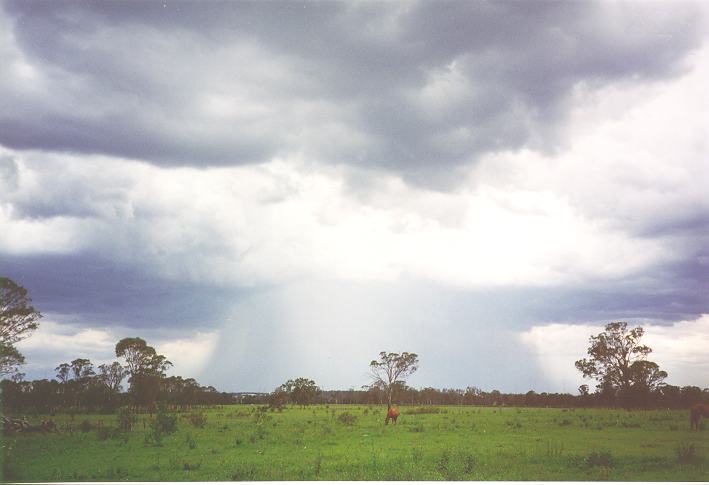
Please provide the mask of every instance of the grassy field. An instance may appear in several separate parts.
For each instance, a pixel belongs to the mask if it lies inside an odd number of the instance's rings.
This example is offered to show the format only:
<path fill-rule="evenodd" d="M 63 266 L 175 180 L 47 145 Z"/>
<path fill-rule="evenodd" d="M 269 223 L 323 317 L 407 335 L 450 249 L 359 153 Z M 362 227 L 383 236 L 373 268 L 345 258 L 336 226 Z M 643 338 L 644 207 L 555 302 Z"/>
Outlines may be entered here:
<path fill-rule="evenodd" d="M 115 426 L 116 416 L 75 416 L 73 434 L 24 434 L 2 437 L 4 480 L 16 481 L 227 480 L 645 480 L 681 481 L 709 480 L 709 430 L 689 431 L 688 412 L 570 409 L 449 407 L 402 407 L 398 425 L 383 426 L 385 407 L 341 406 L 291 407 L 280 412 L 259 412 L 255 406 L 228 406 L 203 410 L 206 420 L 203 427 L 193 426 L 188 418 L 190 413 L 179 413 L 177 431 L 163 437 L 161 444 L 145 441 L 150 428 L 147 415 L 141 415 L 133 430 L 127 433 L 109 433 L 95 429 L 83 432 L 77 428 L 84 419 L 94 426 L 101 420 L 104 427 Z M 71 422 L 68 416 L 54 416 L 61 429 Z"/>

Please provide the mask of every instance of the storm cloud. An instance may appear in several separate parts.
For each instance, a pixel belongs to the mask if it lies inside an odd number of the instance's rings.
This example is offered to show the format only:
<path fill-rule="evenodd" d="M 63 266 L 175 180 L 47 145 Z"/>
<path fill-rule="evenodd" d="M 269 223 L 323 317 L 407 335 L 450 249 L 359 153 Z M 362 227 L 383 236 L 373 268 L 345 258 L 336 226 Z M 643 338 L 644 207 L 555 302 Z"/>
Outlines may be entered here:
<path fill-rule="evenodd" d="M 0 119 L 0 142 L 11 148 L 52 150 L 142 159 L 156 164 L 207 166 L 258 163 L 295 152 L 317 162 L 386 168 L 421 184 L 453 182 L 441 172 L 477 161 L 483 153 L 526 147 L 552 152 L 564 143 L 558 129 L 566 120 L 571 92 L 579 86 L 660 80 L 677 75 L 684 67 L 680 61 L 701 43 L 702 12 L 694 5 L 560 3 L 478 2 L 354 4 L 336 3 L 256 2 L 162 3 L 150 2 L 6 2 L 4 62 L 10 73 L 0 85 L 3 102 Z"/>

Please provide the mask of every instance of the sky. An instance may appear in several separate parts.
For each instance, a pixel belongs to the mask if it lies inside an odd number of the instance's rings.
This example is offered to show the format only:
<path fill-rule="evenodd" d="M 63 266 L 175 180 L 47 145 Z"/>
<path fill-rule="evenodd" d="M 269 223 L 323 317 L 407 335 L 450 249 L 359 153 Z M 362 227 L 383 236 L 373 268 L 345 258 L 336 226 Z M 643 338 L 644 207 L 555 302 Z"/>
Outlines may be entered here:
<path fill-rule="evenodd" d="M 0 0 L 0 273 L 26 287 L 43 318 L 39 330 L 19 344 L 28 378 L 54 378 L 56 365 L 84 356 L 96 364 L 113 361 L 116 341 L 139 335 L 174 363 L 171 372 L 226 391 L 269 391 L 289 379 L 309 376 L 324 389 L 357 389 L 369 383 L 368 363 L 382 351 L 418 353 L 421 366 L 407 383 L 415 387 L 499 389 L 504 392 L 575 392 L 584 381 L 573 362 L 585 356 L 589 337 L 614 320 L 644 327 L 652 359 L 669 372 L 668 384 L 709 386 L 709 90 L 709 8 L 701 2 L 414 2 L 84 2 Z"/>

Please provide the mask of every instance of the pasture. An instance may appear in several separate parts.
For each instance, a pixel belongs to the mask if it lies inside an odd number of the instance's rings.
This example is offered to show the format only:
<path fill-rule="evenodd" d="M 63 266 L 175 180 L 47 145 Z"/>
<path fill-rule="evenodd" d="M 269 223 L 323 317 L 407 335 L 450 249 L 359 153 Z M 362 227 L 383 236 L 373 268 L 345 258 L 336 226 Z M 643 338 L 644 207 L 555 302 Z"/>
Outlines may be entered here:
<path fill-rule="evenodd" d="M 4 481 L 87 481 L 340 480 L 643 480 L 680 481 L 709 480 L 709 426 L 703 421 L 698 431 L 690 431 L 688 411 L 628 411 L 621 410 L 469 407 L 402 407 L 397 425 L 383 426 L 386 407 L 340 405 L 300 407 L 292 406 L 280 412 L 264 412 L 255 406 L 237 405 L 178 412 L 177 430 L 158 441 L 149 438 L 149 415 L 141 415 L 131 431 L 124 433 L 113 430 L 117 422 L 116 416 L 97 415 L 53 416 L 60 429 L 76 428 L 59 434 L 16 434 L 2 437 L 2 468 Z M 29 417 L 34 422 L 46 417 Z M 100 420 L 104 430 L 95 428 Z"/>

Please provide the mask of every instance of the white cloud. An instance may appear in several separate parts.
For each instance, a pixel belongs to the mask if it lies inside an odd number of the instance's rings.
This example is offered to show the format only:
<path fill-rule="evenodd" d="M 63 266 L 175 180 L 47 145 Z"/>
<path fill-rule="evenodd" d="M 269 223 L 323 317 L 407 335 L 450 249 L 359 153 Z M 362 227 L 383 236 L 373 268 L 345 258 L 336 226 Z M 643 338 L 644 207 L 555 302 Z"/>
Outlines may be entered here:
<path fill-rule="evenodd" d="M 31 336 L 16 345 L 22 353 L 31 357 L 23 370 L 33 375 L 44 373 L 41 377 L 54 378 L 53 369 L 62 362 L 69 362 L 77 358 L 88 358 L 96 366 L 118 360 L 115 354 L 115 345 L 120 339 L 136 333 L 135 329 L 102 328 L 93 326 L 81 326 L 58 322 L 50 317 L 43 319 L 38 329 Z M 203 332 L 196 331 L 187 336 L 183 332 L 181 337 L 160 334 L 165 332 L 148 330 L 144 337 L 149 345 L 153 346 L 157 352 L 166 356 L 174 365 L 168 370 L 168 375 L 181 375 L 185 377 L 195 377 L 199 380 L 214 351 L 219 335 L 219 331 Z M 73 316 L 62 316 L 61 320 L 73 320 Z"/>
<path fill-rule="evenodd" d="M 165 355 L 173 364 L 169 371 L 169 374 L 190 377 L 200 376 L 204 371 L 211 358 L 217 343 L 219 336 L 218 330 L 211 332 L 196 332 L 188 338 L 175 339 L 162 341 L 155 344 L 156 351 L 160 354 Z"/>
<path fill-rule="evenodd" d="M 653 349 L 648 359 L 655 362 L 668 373 L 667 383 L 675 385 L 696 385 L 709 388 L 709 362 L 706 357 L 709 344 L 709 315 L 706 314 L 695 320 L 677 322 L 669 326 L 664 326 L 639 323 L 646 330 L 642 341 Z M 580 324 L 552 323 L 535 326 L 518 334 L 521 343 L 532 351 L 550 382 L 568 392 L 575 392 L 579 385 L 585 382 L 574 366 L 576 360 L 586 357 L 589 337 L 601 333 L 603 329 L 603 324 Z"/>

